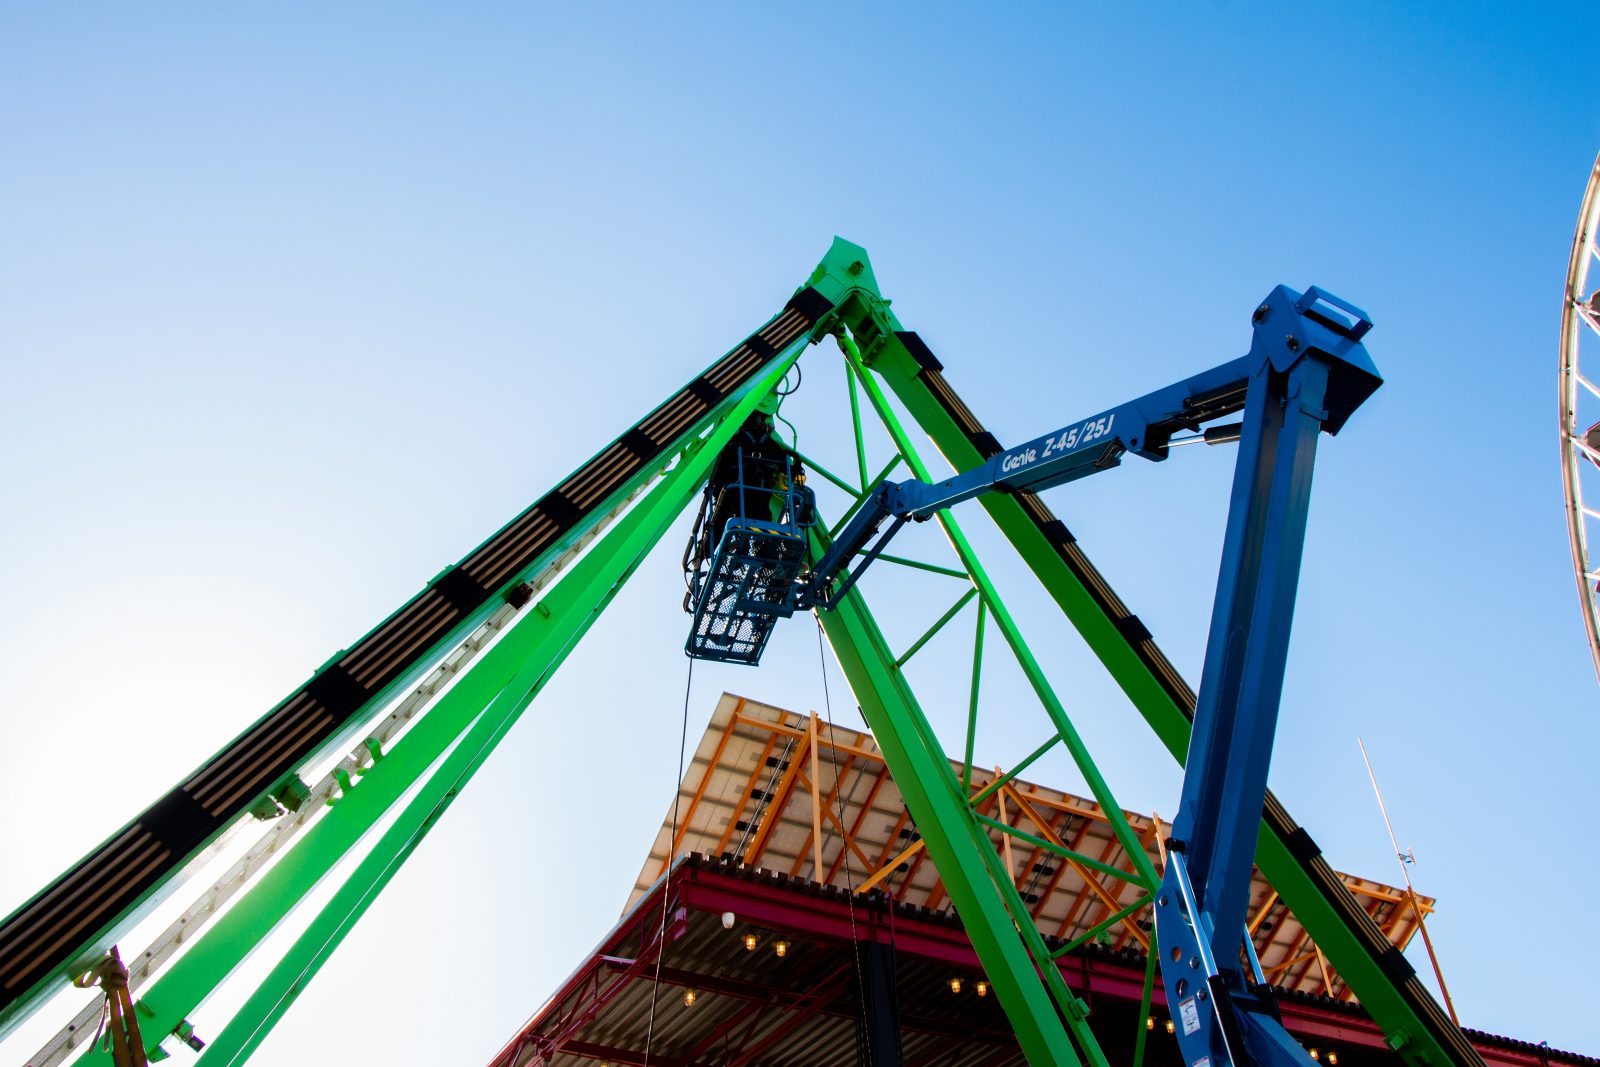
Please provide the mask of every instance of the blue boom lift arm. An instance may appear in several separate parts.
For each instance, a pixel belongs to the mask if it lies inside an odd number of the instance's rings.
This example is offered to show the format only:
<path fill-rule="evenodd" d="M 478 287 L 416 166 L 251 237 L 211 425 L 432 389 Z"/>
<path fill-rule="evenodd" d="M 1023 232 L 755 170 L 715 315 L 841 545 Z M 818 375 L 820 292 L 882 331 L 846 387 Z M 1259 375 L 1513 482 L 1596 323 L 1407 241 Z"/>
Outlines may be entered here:
<path fill-rule="evenodd" d="M 833 606 L 906 521 L 926 521 L 940 510 L 988 492 L 1039 491 L 1118 466 L 1123 455 L 1131 452 L 1155 461 L 1166 459 L 1175 430 L 1201 431 L 1202 424 L 1238 411 L 1244 404 L 1250 357 L 1240 358 L 1017 447 L 1000 452 L 979 467 L 935 484 L 912 480 L 878 486 L 814 569 L 806 591 L 825 609 Z M 1238 439 L 1231 427 L 1219 426 L 1179 443 L 1201 439 L 1214 444 Z M 843 569 L 859 555 L 863 558 L 848 574 Z M 886 521 L 892 523 L 887 531 L 877 534 Z"/>
<path fill-rule="evenodd" d="M 1360 309 L 1314 287 L 1302 294 L 1281 285 L 1255 310 L 1251 351 L 1243 357 L 998 454 L 977 468 L 938 483 L 908 481 L 880 486 L 808 576 L 797 579 L 781 612 L 836 604 L 902 525 L 984 493 L 1047 489 L 1118 465 L 1124 453 L 1165 460 L 1173 443 L 1239 441 L 1223 555 L 1183 788 L 1156 910 L 1156 934 L 1163 979 L 1185 1060 L 1192 1067 L 1229 1067 L 1247 1064 L 1306 1067 L 1312 1062 L 1281 1025 L 1245 929 L 1245 911 L 1282 685 L 1318 434 L 1334 434 L 1382 382 L 1361 341 L 1372 323 Z M 1242 410 L 1239 424 L 1205 426 Z M 1174 441 L 1179 430 L 1195 435 Z"/>

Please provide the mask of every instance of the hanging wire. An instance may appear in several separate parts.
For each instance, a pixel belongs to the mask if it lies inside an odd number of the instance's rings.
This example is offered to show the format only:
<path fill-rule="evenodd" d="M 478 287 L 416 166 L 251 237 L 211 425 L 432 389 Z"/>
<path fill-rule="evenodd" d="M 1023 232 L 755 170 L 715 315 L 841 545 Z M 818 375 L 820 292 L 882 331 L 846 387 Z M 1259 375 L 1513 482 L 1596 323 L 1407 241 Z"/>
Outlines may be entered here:
<path fill-rule="evenodd" d="M 657 943 L 657 955 L 652 982 L 644 1060 L 644 1067 L 649 1067 L 663 960 L 666 946 L 665 941 L 670 905 L 670 884 L 673 867 L 673 853 L 676 840 L 686 751 L 687 728 L 694 662 L 694 658 L 689 658 L 683 706 L 677 772 L 674 782 L 671 827 L 667 841 L 663 882 L 661 919 Z"/>
<path fill-rule="evenodd" d="M 773 394 L 781 398 L 791 395 L 798 390 L 803 380 L 803 371 L 800 363 L 797 361 L 789 368 L 795 372 L 795 379 L 793 385 L 787 388 L 783 388 L 788 382 L 788 376 L 787 371 Z"/>
<path fill-rule="evenodd" d="M 797 427 L 786 418 L 781 415 L 780 411 L 775 409 L 773 413 L 774 417 L 777 421 L 781 422 L 790 430 L 792 441 L 788 447 L 791 452 L 798 452 L 798 441 L 799 437 Z"/>
<path fill-rule="evenodd" d="M 845 814 L 844 794 L 840 777 L 837 742 L 834 733 L 823 630 L 820 615 L 813 614 L 816 620 L 820 667 L 825 699 L 825 720 L 827 724 L 830 755 L 833 770 L 835 799 L 838 810 L 838 826 L 842 828 Z M 847 907 L 851 932 L 852 954 L 856 977 L 858 995 L 863 1013 L 862 1020 L 864 1025 L 866 992 L 861 963 L 859 941 L 854 906 L 854 891 L 849 842 L 844 841 L 841 854 L 847 889 Z M 872 1064 L 871 1040 L 864 1040 L 862 1046 L 866 1052 L 868 1067 Z M 823 846 L 823 852 L 834 834 L 831 826 Z M 824 872 L 818 871 L 815 876 L 820 880 Z M 812 784 L 820 792 L 821 782 Z"/>
<path fill-rule="evenodd" d="M 790 369 L 794 372 L 795 377 L 793 385 L 783 388 L 788 382 L 788 372 L 772 394 L 778 398 L 772 413 L 774 418 L 789 428 L 792 439 L 790 449 L 797 452 L 799 436 L 797 427 L 787 419 L 781 415 L 781 409 L 784 399 L 799 390 L 803 380 L 803 373 L 800 362 L 795 362 Z"/>

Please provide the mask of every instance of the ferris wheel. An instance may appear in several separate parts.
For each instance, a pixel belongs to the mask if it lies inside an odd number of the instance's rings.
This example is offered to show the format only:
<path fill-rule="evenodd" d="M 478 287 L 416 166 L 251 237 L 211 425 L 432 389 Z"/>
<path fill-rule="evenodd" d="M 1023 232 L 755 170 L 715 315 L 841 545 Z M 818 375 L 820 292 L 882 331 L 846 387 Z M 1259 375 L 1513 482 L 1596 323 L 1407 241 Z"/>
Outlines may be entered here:
<path fill-rule="evenodd" d="M 1600 553 L 1590 551 L 1590 521 L 1600 521 L 1600 508 L 1585 502 L 1584 480 L 1600 491 L 1600 340 L 1600 288 L 1590 292 L 1590 267 L 1600 254 L 1595 242 L 1597 217 L 1600 213 L 1600 158 L 1596 160 L 1583 196 L 1568 268 L 1562 315 L 1559 380 L 1562 465 L 1567 518 L 1574 569 L 1592 660 L 1600 677 Z M 1586 377 L 1580 355 L 1587 348 L 1591 373 Z"/>

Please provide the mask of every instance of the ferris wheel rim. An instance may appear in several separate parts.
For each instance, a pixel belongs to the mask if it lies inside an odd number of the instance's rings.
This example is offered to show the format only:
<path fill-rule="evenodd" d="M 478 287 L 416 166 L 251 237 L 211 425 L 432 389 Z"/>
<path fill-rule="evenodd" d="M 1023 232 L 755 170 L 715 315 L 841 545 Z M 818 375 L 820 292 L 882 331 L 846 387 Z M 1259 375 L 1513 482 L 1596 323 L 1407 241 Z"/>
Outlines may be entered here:
<path fill-rule="evenodd" d="M 1563 483 L 1567 524 L 1575 578 L 1594 670 L 1600 679 L 1600 593 L 1595 584 L 1600 578 L 1589 558 L 1586 517 L 1600 518 L 1600 511 L 1584 504 L 1580 477 L 1581 463 L 1592 461 L 1600 466 L 1600 456 L 1588 448 L 1578 423 L 1577 406 L 1580 385 L 1600 399 L 1600 389 L 1582 373 L 1579 363 L 1580 337 L 1586 324 L 1600 335 L 1600 323 L 1589 317 L 1584 308 L 1589 268 L 1600 252 L 1595 245 L 1597 216 L 1600 212 L 1600 156 L 1596 158 L 1582 200 L 1570 255 L 1562 309 L 1558 390 Z"/>

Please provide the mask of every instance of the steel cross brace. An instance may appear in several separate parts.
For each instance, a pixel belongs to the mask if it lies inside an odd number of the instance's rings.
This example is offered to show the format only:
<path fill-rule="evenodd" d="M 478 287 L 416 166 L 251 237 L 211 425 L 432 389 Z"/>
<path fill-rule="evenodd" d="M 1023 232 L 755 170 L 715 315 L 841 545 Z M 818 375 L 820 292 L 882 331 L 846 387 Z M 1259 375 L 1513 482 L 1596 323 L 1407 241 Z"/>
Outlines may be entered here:
<path fill-rule="evenodd" d="M 1106 1067 L 1107 1062 L 1087 1022 L 1087 1007 L 1071 992 L 974 809 L 859 590 L 851 590 L 830 610 L 819 614 L 826 635 L 922 837 L 926 854 L 934 861 L 947 892 L 1028 1059 L 1031 1064 Z M 826 536 L 813 529 L 810 554 L 814 563 L 827 552 Z M 1040 675 L 1036 679 L 1042 701 L 1059 712 L 1059 704 Z M 970 548 L 961 538 L 963 560 L 987 583 Z M 1102 782 L 1108 815 L 1122 814 Z M 1134 862 L 1150 862 L 1134 835 Z M 1036 667 L 1023 644 L 1018 651 L 1025 668 Z M 961 533 L 951 520 L 950 530 L 957 539 Z M 1091 762 L 1088 772 L 1098 779 Z"/>
<path fill-rule="evenodd" d="M 1017 924 L 1033 924 L 1009 880 L 996 879 L 984 855 L 994 853 L 986 832 L 978 826 L 931 728 L 902 673 L 893 668 L 894 656 L 858 591 L 850 591 L 834 609 L 819 616 L 829 642 L 913 817 L 977 954 L 1031 1064 L 1079 1067 L 1083 1062 L 1071 1041 L 1050 993 L 1040 979 L 1041 971 Z M 1105 1067 L 1105 1061 L 1082 1019 L 1067 1016 L 1096 1067 Z M 814 530 L 811 541 L 812 560 L 820 559 L 827 546 Z M 1043 959 L 1044 973 L 1064 985 L 1052 963 Z"/>

